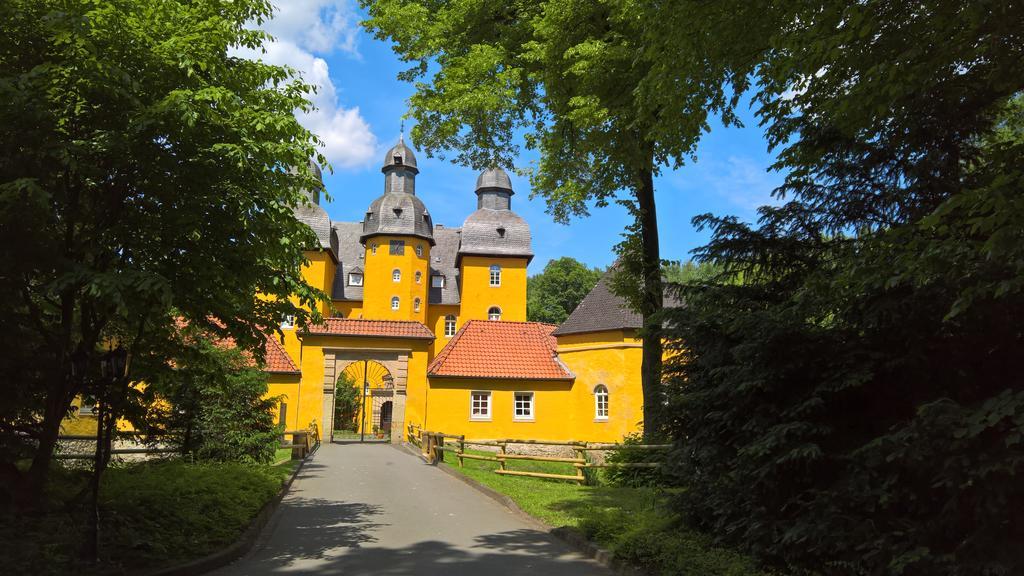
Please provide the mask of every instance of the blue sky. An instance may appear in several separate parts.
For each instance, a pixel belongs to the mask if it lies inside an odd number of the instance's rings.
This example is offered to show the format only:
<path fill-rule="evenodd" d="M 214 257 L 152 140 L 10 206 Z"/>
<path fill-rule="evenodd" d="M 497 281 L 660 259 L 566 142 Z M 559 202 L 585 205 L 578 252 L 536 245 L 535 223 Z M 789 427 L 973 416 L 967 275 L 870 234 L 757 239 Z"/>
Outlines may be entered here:
<path fill-rule="evenodd" d="M 324 178 L 331 200 L 324 205 L 333 220 L 359 220 L 370 202 L 384 191 L 380 168 L 385 152 L 398 138 L 400 122 L 413 87 L 395 78 L 404 67 L 386 43 L 374 39 L 357 25 L 363 16 L 355 3 L 342 0 L 290 0 L 278 3 L 278 14 L 266 27 L 277 39 L 260 58 L 297 68 L 305 78 L 321 88 L 313 99 L 319 110 L 299 119 L 327 142 L 324 150 L 335 171 Z M 771 202 L 770 191 L 782 181 L 782 175 L 766 171 L 773 160 L 752 111 L 745 107 L 740 114 L 746 127 L 727 129 L 718 124 L 705 136 L 697 152 L 697 161 L 674 171 L 667 170 L 655 181 L 663 258 L 688 260 L 690 251 L 706 242 L 709 233 L 696 231 L 690 221 L 696 215 L 708 212 L 754 220 L 757 206 Z M 623 208 L 613 205 L 593 210 L 588 218 L 576 218 L 567 225 L 558 224 L 546 213 L 543 198 L 530 199 L 528 180 L 513 175 L 513 209 L 531 224 L 535 257 L 529 271 L 537 274 L 550 259 L 569 255 L 591 266 L 607 266 L 615 258 L 612 250 L 629 220 Z M 476 206 L 474 191 L 476 172 L 417 152 L 420 170 L 416 190 L 431 212 L 434 222 L 457 227 Z M 530 159 L 525 155 L 516 165 L 525 166 Z"/>

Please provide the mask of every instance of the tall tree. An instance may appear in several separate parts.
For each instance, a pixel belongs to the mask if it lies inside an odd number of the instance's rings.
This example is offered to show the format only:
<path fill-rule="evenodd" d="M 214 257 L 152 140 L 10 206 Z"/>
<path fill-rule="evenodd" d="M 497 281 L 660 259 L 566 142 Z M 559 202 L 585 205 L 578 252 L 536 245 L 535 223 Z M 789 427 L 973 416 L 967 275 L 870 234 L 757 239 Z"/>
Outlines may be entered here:
<path fill-rule="evenodd" d="M 837 574 L 1016 574 L 1024 570 L 1021 550 L 1024 454 L 1024 334 L 1024 144 L 1020 94 L 1024 91 L 1024 7 L 1019 2 L 894 2 L 691 2 L 651 6 L 645 16 L 659 48 L 674 57 L 719 60 L 755 76 L 758 109 L 787 178 L 777 193 L 786 203 L 761 210 L 758 224 L 707 214 L 696 221 L 712 229 L 712 241 L 697 254 L 724 267 L 723 279 L 691 282 L 684 292 L 687 307 L 671 311 L 671 347 L 681 352 L 668 365 L 672 431 L 679 444 L 673 461 L 687 490 L 678 500 L 697 522 L 724 538 L 795 570 Z M 692 41 L 703 37 L 722 39 L 703 48 Z M 731 274 L 743 274 L 741 284 L 724 281 Z"/>
<path fill-rule="evenodd" d="M 288 298 L 308 303 L 321 295 L 301 281 L 302 247 L 313 242 L 311 231 L 293 218 L 292 207 L 304 201 L 300 191 L 321 185 L 307 166 L 319 140 L 295 121 L 294 110 L 308 108 L 309 87 L 286 69 L 232 56 L 233 48 L 260 49 L 266 34 L 248 27 L 272 14 L 267 0 L 12 0 L 0 4 L 0 155 L 0 287 L 0 318 L 30 335 L 4 351 L 16 369 L 5 373 L 7 397 L 28 405 L 3 409 L 0 427 L 7 441 L 29 447 L 34 459 L 27 473 L 20 474 L 19 502 L 30 507 L 44 486 L 59 428 L 73 398 L 98 377 L 97 356 L 102 343 L 111 338 L 130 348 L 136 348 L 150 330 L 167 329 L 171 305 L 195 323 L 209 323 L 212 331 L 231 335 L 245 348 L 257 348 L 263 330 L 277 325 L 282 314 L 308 315 Z"/>
<path fill-rule="evenodd" d="M 598 268 L 589 268 L 584 264 L 570 257 L 563 257 L 556 260 L 550 260 L 542 272 L 529 278 L 527 284 L 527 320 L 557 324 L 562 323 L 597 283 L 602 273 Z"/>
<path fill-rule="evenodd" d="M 727 123 L 733 120 L 728 98 L 717 83 L 662 82 L 663 72 L 677 63 L 645 45 L 645 20 L 636 17 L 644 3 L 633 0 L 539 0 L 519 2 L 496 0 L 361 0 L 370 13 L 365 25 L 379 38 L 392 40 L 399 57 L 413 65 L 399 77 L 417 82 L 409 113 L 418 121 L 412 132 L 414 140 L 430 155 L 456 150 L 455 161 L 480 169 L 492 165 L 511 167 L 519 152 L 519 138 L 541 154 L 538 163 L 529 171 L 534 192 L 546 198 L 555 220 L 564 221 L 616 200 L 628 205 L 637 222 L 631 230 L 639 249 L 622 254 L 622 259 L 635 259 L 635 265 L 621 268 L 638 276 L 635 302 L 645 321 L 643 352 L 644 429 L 648 433 L 658 432 L 661 405 L 661 325 L 656 316 L 663 299 L 654 181 L 662 167 L 677 167 L 692 153 L 712 111 L 719 110 Z"/>

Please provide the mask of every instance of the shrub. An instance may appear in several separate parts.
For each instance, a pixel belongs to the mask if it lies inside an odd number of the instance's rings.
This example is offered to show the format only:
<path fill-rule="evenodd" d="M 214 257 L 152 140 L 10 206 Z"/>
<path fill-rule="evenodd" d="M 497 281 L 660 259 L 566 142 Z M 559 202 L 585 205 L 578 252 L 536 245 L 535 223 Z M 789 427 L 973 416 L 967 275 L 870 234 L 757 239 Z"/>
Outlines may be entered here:
<path fill-rule="evenodd" d="M 609 483 L 618 486 L 641 487 L 650 487 L 667 485 L 669 478 L 664 473 L 662 468 L 638 468 L 610 466 L 606 469 L 605 476 Z M 630 463 L 664 463 L 665 457 L 665 451 L 655 450 L 631 449 L 630 445 L 644 444 L 642 434 L 634 433 L 625 437 L 621 448 L 608 452 L 607 463 L 611 464 Z"/>

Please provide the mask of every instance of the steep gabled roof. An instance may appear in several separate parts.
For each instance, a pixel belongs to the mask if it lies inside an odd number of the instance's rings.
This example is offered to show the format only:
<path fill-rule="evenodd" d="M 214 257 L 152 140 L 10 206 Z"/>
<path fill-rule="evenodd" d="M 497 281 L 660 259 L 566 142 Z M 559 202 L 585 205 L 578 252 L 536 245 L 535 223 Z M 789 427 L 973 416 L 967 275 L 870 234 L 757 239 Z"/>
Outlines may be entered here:
<path fill-rule="evenodd" d="M 266 336 L 266 363 L 264 371 L 269 373 L 286 374 L 301 374 L 300 370 L 290 357 L 281 343 L 271 335 Z"/>
<path fill-rule="evenodd" d="M 576 376 L 557 358 L 555 337 L 551 336 L 555 326 L 536 322 L 516 322 L 469 320 L 427 367 L 428 376 L 437 377 L 505 379 L 516 380 L 573 380 Z"/>
<path fill-rule="evenodd" d="M 381 337 L 430 340 L 435 339 L 433 334 L 423 323 L 412 321 L 375 320 L 336 318 L 327 318 L 322 324 L 309 326 L 310 335 L 369 337 Z"/>
<path fill-rule="evenodd" d="M 625 300 L 611 291 L 610 276 L 614 269 L 614 264 L 613 269 L 605 273 L 594 287 L 561 325 L 553 332 L 555 336 L 611 330 L 638 329 L 643 328 L 643 320 L 641 315 L 629 308 Z M 664 307 L 676 307 L 682 305 L 670 290 L 666 280 L 664 299 Z"/>
<path fill-rule="evenodd" d="M 642 327 L 643 323 L 641 315 L 628 308 L 624 300 L 611 292 L 609 274 L 606 273 L 569 316 L 554 332 L 556 336 L 561 335 L 609 330 L 638 329 Z"/>

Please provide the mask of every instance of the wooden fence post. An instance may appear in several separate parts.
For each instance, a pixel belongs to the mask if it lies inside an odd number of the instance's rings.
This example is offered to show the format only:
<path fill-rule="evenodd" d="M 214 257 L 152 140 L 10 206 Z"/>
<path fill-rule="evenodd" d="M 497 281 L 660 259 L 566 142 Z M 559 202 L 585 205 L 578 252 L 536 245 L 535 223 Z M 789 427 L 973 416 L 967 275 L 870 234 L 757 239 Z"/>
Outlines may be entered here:
<path fill-rule="evenodd" d="M 502 441 L 499 441 L 499 445 L 500 453 L 501 457 L 499 457 L 499 469 L 503 471 L 506 470 L 506 460 L 502 457 L 506 455 L 506 442 Z"/>
<path fill-rule="evenodd" d="M 458 456 L 458 463 L 460 468 L 462 468 L 464 463 L 463 460 L 463 456 L 465 452 L 465 435 L 460 435 L 459 440 L 459 450 L 457 454 Z"/>
<path fill-rule="evenodd" d="M 574 465 L 577 477 L 577 482 L 582 485 L 586 483 L 586 478 L 584 474 L 584 470 L 585 462 L 583 463 L 574 463 Z M 580 446 L 574 446 L 573 449 L 576 458 L 586 461 L 585 452 Z"/>

